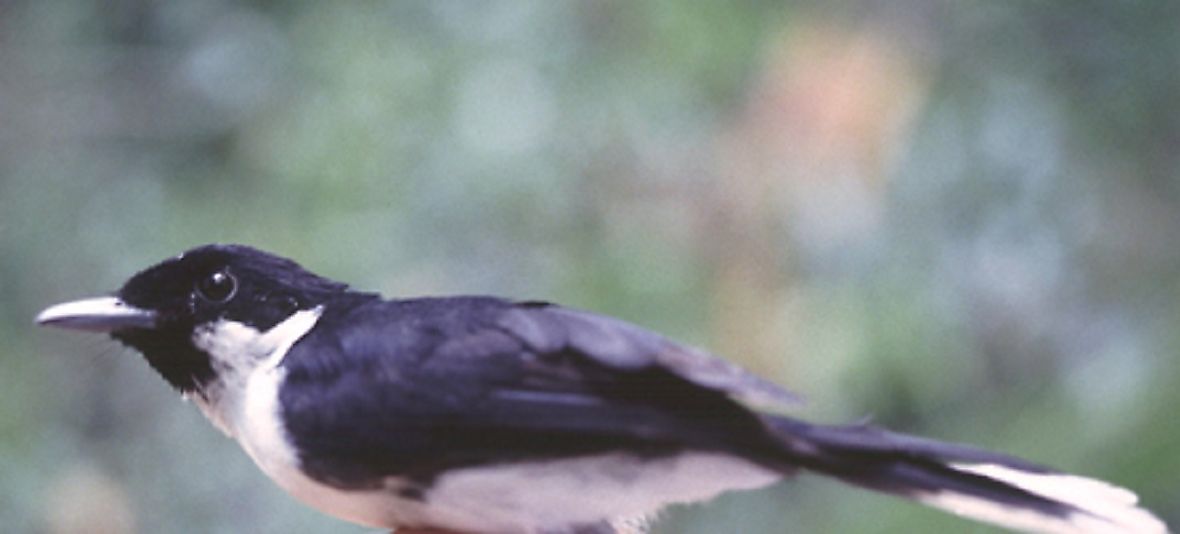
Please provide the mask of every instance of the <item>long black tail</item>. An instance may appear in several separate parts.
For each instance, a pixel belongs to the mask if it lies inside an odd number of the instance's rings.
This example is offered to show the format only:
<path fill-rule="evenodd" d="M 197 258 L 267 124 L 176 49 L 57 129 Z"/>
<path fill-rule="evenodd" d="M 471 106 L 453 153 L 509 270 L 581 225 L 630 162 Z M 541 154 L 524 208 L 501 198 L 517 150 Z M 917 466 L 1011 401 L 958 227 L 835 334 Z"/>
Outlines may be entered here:
<path fill-rule="evenodd" d="M 904 497 L 960 515 L 1021 531 L 1052 533 L 1167 533 L 1167 526 L 1148 511 L 1137 506 L 1137 496 L 1130 491 L 1098 480 L 1062 473 L 1011 457 L 974 448 L 893 433 L 867 425 L 839 426 L 820 426 L 789 419 L 768 416 L 766 421 L 772 432 L 789 451 L 793 462 L 809 470 L 838 478 L 851 484 Z"/>

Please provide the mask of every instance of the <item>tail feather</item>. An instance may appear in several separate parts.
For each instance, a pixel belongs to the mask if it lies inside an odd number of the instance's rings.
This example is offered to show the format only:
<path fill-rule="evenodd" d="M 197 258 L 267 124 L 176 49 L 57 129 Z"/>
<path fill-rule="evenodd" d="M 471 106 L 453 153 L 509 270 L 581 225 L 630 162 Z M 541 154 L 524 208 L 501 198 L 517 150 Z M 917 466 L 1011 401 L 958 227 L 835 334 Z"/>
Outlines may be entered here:
<path fill-rule="evenodd" d="M 963 516 L 1017 530 L 1057 534 L 1133 533 L 1167 533 L 1167 526 L 1148 511 L 1138 506 L 1134 492 L 1098 480 L 1062 473 L 1015 458 L 979 449 L 893 433 L 867 425 L 841 426 L 820 426 L 782 418 L 772 418 L 768 425 L 790 453 L 793 462 L 809 470 L 832 476 L 851 484 L 904 497 Z"/>

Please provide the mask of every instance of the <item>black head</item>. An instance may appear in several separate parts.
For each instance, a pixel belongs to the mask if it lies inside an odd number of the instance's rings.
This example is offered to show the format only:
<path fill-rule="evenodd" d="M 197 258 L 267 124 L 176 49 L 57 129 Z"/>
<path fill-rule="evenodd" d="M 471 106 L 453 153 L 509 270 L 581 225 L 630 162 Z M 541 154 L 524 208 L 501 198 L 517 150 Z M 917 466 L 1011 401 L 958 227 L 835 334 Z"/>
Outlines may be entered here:
<path fill-rule="evenodd" d="M 71 302 L 48 308 L 38 318 L 39 323 L 70 328 L 109 332 L 112 337 L 140 351 L 157 371 L 176 388 L 186 392 L 198 389 L 214 376 L 209 356 L 193 346 L 192 337 L 197 327 L 221 320 L 233 321 L 264 332 L 298 311 L 313 308 L 347 292 L 347 286 L 315 275 L 290 260 L 242 245 L 207 245 L 190 250 L 133 275 L 112 297 Z"/>

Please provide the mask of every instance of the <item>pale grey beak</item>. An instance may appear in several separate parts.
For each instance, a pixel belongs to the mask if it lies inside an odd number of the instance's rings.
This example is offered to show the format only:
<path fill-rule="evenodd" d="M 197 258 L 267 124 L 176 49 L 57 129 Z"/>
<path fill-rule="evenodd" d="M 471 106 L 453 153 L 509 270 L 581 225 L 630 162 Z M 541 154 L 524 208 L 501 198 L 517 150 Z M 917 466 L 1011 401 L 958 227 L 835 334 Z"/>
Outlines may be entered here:
<path fill-rule="evenodd" d="M 37 324 L 63 328 L 99 332 L 108 332 L 125 328 L 153 328 L 157 322 L 155 312 L 138 308 L 128 304 L 116 297 L 107 296 L 68 302 L 52 306 L 42 311 L 35 319 Z"/>

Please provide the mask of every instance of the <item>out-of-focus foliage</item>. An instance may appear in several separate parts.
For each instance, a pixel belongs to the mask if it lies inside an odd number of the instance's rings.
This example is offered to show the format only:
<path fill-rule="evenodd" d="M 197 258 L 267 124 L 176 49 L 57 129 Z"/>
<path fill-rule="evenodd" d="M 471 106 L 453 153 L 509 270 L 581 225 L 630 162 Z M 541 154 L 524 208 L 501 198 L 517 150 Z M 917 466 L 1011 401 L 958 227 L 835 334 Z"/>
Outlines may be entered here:
<path fill-rule="evenodd" d="M 30 318 L 46 304 L 112 289 L 136 269 L 195 244 L 217 241 L 250 243 L 294 257 L 318 272 L 392 295 L 476 292 L 549 299 L 626 318 L 725 355 L 800 391 L 812 401 L 802 414 L 834 421 L 871 417 L 900 429 L 985 445 L 1130 486 L 1174 525 L 1180 524 L 1180 360 L 1180 105 L 1180 4 L 1173 2 L 844 2 L 837 7 L 777 2 L 223 2 L 0 1 L 0 522 L 5 532 L 363 532 L 299 506 L 281 493 L 130 352 L 94 337 L 34 330 Z M 805 477 L 795 482 L 668 513 L 659 532 L 986 532 L 938 512 Z"/>

